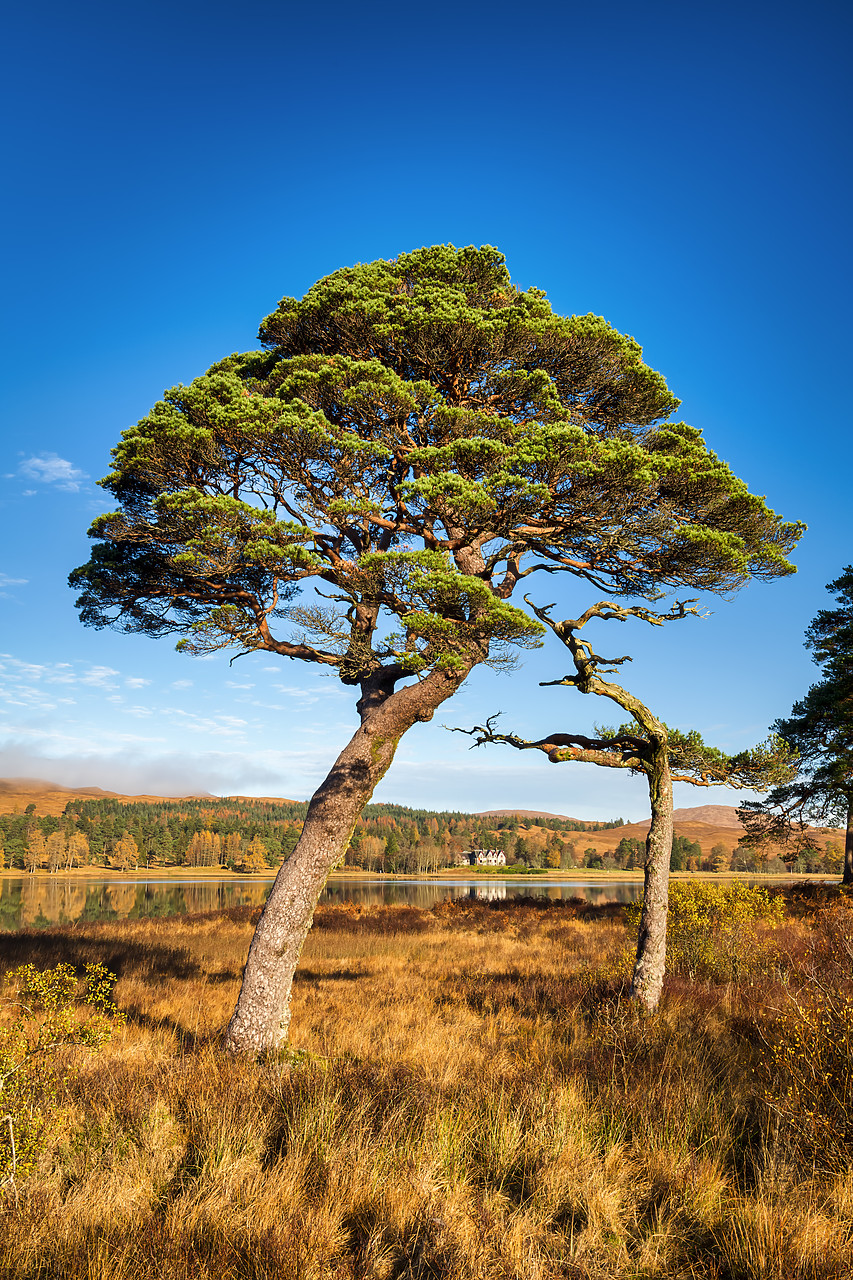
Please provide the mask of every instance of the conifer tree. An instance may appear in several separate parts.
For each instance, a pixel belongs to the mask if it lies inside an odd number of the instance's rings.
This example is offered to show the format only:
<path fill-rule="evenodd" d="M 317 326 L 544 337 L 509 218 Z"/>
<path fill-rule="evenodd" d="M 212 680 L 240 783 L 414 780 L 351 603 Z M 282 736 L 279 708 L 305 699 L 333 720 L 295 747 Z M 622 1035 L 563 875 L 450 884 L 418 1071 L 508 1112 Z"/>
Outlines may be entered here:
<path fill-rule="evenodd" d="M 504 743 L 519 749 L 542 751 L 552 763 L 576 762 L 629 770 L 647 777 L 651 815 L 644 862 L 644 887 L 631 992 L 650 1012 L 658 1006 L 665 974 L 666 938 L 670 870 L 673 866 L 673 780 L 697 786 L 725 785 L 736 788 L 760 788 L 769 782 L 791 778 L 792 768 L 791 752 L 779 737 L 732 756 L 705 744 L 696 730 L 685 733 L 667 727 L 637 696 L 603 675 L 615 672 L 630 657 L 604 658 L 577 634 L 594 618 L 620 622 L 634 617 L 656 626 L 683 618 L 696 611 L 686 602 L 680 602 L 667 614 L 658 613 L 641 606 L 623 606 L 606 600 L 589 607 L 580 618 L 554 622 L 547 608 L 530 607 L 570 651 L 574 672 L 548 684 L 566 686 L 610 700 L 631 716 L 631 722 L 615 728 L 599 727 L 596 737 L 561 730 L 536 741 L 497 732 L 494 717 L 466 732 L 475 738 L 475 744 Z M 600 866 L 601 858 L 592 850 L 595 861 L 586 864 Z M 679 847 L 676 869 L 681 869 L 682 853 Z"/>
<path fill-rule="evenodd" d="M 788 742 L 799 758 L 798 777 L 774 788 L 764 801 L 745 803 L 739 812 L 746 831 L 742 844 L 759 847 L 776 842 L 786 847 L 788 859 L 820 848 L 815 827 L 841 825 L 846 829 L 842 882 L 853 885 L 853 564 L 826 588 L 835 595 L 838 608 L 820 611 L 807 629 L 805 642 L 823 676 L 793 708 L 789 716 L 775 722 L 772 730 Z"/>
<path fill-rule="evenodd" d="M 185 855 L 185 865 L 192 867 L 198 866 L 200 857 L 201 848 L 200 833 L 196 832 L 191 836 Z"/>
<path fill-rule="evenodd" d="M 254 936 L 227 1042 L 231 1051 L 261 1052 L 286 1039 L 292 977 L 325 877 L 343 857 L 359 815 L 389 767 L 400 739 L 416 723 L 429 720 L 479 664 L 505 664 L 519 649 L 538 643 L 542 625 L 511 599 L 521 580 L 542 571 L 611 593 L 648 597 L 683 585 L 728 593 L 749 580 L 792 572 L 786 557 L 801 529 L 782 521 L 708 450 L 698 429 L 668 420 L 679 403 L 633 341 L 596 316 L 557 316 L 540 289 L 516 289 L 497 250 L 437 246 L 333 273 L 298 300 L 286 297 L 260 327 L 261 350 L 226 358 L 188 386 L 175 387 L 121 440 L 105 485 L 119 505 L 94 523 L 92 558 L 72 574 L 83 622 L 158 636 L 176 632 L 188 653 L 264 651 L 332 670 L 355 692 L 360 724 L 311 800 L 298 845 L 279 873 Z"/>

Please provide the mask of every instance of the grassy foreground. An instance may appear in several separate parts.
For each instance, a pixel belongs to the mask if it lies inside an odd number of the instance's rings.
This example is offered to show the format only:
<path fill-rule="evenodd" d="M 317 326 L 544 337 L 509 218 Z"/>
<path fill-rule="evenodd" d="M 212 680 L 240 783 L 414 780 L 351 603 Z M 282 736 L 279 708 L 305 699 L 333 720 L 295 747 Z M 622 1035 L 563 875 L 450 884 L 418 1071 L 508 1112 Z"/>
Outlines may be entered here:
<path fill-rule="evenodd" d="M 252 930 L 248 909 L 218 915 L 67 927 L 0 937 L 0 966 L 103 963 L 119 976 L 114 996 L 128 1021 L 100 1051 L 70 1050 L 58 1059 L 46 1129 L 32 1167 L 0 1206 L 0 1276 L 186 1280 L 191 1278 L 547 1280 L 551 1277 L 827 1278 L 853 1275 L 853 1180 L 846 1073 L 849 1065 L 851 910 L 842 900 L 804 900 L 765 933 L 734 981 L 708 967 L 670 977 L 659 1015 L 643 1018 L 623 997 L 630 932 L 620 908 L 537 902 L 318 910 L 295 987 L 292 1048 L 283 1060 L 263 1065 L 229 1061 L 218 1051 Z"/>

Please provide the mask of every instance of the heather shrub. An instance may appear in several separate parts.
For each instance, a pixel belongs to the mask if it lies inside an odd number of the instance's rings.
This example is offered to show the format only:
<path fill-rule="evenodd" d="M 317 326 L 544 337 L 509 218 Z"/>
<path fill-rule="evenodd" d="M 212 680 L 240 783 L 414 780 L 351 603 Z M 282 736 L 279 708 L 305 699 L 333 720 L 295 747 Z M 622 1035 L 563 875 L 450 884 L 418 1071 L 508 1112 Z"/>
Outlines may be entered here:
<path fill-rule="evenodd" d="M 792 969 L 787 997 L 779 1009 L 767 1065 L 765 1099 L 776 1119 L 781 1150 L 826 1172 L 853 1166 L 853 1075 L 849 1066 L 853 1060 L 853 906 L 845 897 L 818 908 L 805 952 Z"/>

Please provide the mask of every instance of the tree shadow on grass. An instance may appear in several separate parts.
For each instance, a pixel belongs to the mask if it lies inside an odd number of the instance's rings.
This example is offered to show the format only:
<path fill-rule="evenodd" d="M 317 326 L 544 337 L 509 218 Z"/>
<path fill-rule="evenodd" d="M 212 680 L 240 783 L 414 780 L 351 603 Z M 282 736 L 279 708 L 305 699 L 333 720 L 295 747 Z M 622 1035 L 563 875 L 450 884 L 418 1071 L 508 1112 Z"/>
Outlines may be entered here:
<path fill-rule="evenodd" d="M 42 970 L 65 962 L 82 974 L 85 965 L 94 962 L 101 963 L 118 978 L 133 976 L 144 978 L 210 979 L 211 975 L 183 948 L 159 944 L 156 940 L 121 939 L 114 936 L 100 936 L 95 929 L 83 931 L 73 926 L 60 926 L 49 929 L 26 929 L 10 934 L 0 934 L 0 972 L 30 963 Z"/>
<path fill-rule="evenodd" d="M 211 1047 L 220 1048 L 224 1047 L 225 1026 L 221 1026 L 211 1029 L 188 1028 L 176 1018 L 165 1014 L 151 1015 L 135 1007 L 124 1010 L 128 1023 L 152 1034 L 165 1032 L 173 1034 L 178 1042 L 179 1052 L 183 1055 L 192 1055 Z"/>

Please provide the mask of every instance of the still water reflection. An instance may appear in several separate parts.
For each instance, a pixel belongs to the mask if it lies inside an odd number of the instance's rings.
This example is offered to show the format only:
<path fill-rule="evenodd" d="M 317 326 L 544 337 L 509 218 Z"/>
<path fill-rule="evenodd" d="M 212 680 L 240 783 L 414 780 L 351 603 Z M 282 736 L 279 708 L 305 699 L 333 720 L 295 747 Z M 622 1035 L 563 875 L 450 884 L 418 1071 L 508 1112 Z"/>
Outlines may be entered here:
<path fill-rule="evenodd" d="M 164 916 L 209 911 L 242 905 L 255 906 L 264 903 L 272 882 L 271 878 L 240 878 L 170 881 L 136 878 L 100 880 L 89 877 L 26 876 L 0 879 L 0 930 L 12 931 L 25 927 L 44 927 L 56 923 Z M 595 884 L 547 880 L 543 878 L 507 882 L 496 879 L 411 880 L 351 879 L 331 877 L 320 901 L 325 903 L 392 904 L 429 908 L 448 898 L 486 901 L 530 895 L 560 899 L 581 898 L 594 903 L 635 901 L 643 888 L 637 881 Z"/>

